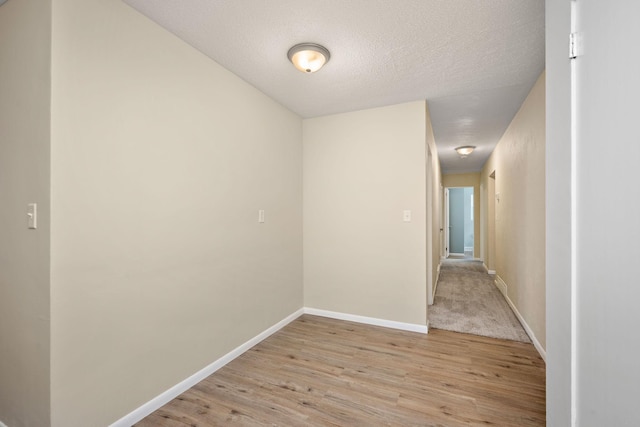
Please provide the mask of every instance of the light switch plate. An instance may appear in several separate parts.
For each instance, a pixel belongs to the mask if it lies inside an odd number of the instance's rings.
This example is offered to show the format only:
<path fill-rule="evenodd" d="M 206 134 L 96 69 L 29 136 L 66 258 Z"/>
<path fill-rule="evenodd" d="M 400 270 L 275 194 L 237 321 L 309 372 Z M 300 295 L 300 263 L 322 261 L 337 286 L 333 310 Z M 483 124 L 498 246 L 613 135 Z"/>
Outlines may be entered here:
<path fill-rule="evenodd" d="M 36 229 L 37 227 L 37 204 L 35 203 L 29 203 L 27 207 L 28 227 L 30 229 Z"/>
<path fill-rule="evenodd" d="M 259 210 L 258 213 L 258 222 L 260 223 L 264 223 L 265 221 L 265 211 L 263 210 Z"/>

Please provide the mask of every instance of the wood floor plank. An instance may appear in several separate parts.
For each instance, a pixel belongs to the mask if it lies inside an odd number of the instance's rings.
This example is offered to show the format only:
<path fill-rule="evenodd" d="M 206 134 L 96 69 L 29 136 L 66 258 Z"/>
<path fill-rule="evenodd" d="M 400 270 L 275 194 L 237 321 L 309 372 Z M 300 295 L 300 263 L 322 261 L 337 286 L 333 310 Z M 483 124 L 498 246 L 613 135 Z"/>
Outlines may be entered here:
<path fill-rule="evenodd" d="M 224 425 L 255 426 L 261 425 L 302 426 L 445 426 L 449 427 L 475 425 L 514 426 L 545 426 L 545 365 L 531 344 L 496 339 L 433 329 L 426 335 L 307 315 L 303 315 L 137 424 L 141 427 L 200 427 Z"/>

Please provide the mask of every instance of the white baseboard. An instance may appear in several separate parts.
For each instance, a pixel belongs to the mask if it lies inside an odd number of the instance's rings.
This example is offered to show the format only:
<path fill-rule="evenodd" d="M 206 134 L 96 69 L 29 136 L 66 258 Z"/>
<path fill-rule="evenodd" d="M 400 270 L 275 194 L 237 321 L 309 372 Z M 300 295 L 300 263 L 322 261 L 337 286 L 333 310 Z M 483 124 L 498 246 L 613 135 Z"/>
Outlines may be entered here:
<path fill-rule="evenodd" d="M 329 311 L 310 308 L 302 308 L 220 358 L 191 376 L 172 387 L 110 425 L 110 427 L 129 427 L 138 422 L 178 396 L 215 372 L 257 344 L 295 320 L 304 313 L 325 317 L 390 328 L 428 334 L 428 325 L 422 325 L 399 322 Z M 1 421 L 0 427 L 7 427 Z"/>
<path fill-rule="evenodd" d="M 452 256 L 450 255 L 457 256 L 463 256 L 466 254 L 462 253 L 456 253 L 450 252 L 449 255 Z"/>
<path fill-rule="evenodd" d="M 539 353 L 542 358 L 546 364 L 546 351 L 536 337 L 532 330 L 519 312 L 515 305 L 509 297 L 507 290 L 507 285 L 501 277 L 496 275 L 496 278 L 494 282 L 496 286 L 500 291 L 503 295 L 506 301 L 516 316 L 530 338 L 534 346 Z"/>
<path fill-rule="evenodd" d="M 507 285 L 502 278 L 498 275 L 496 275 L 494 282 L 494 283 L 498 288 L 505 298 L 506 299 L 508 299 Z"/>
<path fill-rule="evenodd" d="M 437 268 L 437 272 L 433 288 L 433 299 L 435 299 L 437 288 L 439 282 L 439 278 L 441 269 L 441 264 L 439 264 Z"/>
<path fill-rule="evenodd" d="M 305 307 L 303 312 L 306 314 L 314 315 L 336 319 L 349 321 L 366 324 L 402 330 L 422 333 L 427 334 L 428 332 L 428 325 L 423 325 L 408 323 L 387 320 L 343 313 Z"/>
<path fill-rule="evenodd" d="M 490 270 L 486 265 L 486 263 L 485 265 L 483 261 L 483 266 L 487 272 L 487 273 L 491 275 L 495 275 L 496 273 L 496 271 L 494 270 Z"/>
<path fill-rule="evenodd" d="M 110 425 L 110 427 L 129 427 L 141 420 L 215 372 L 245 352 L 252 347 L 287 325 L 304 313 L 304 309 L 300 309 L 295 312 L 284 319 L 215 361 L 186 379 L 177 384 L 117 421 Z M 0 423 L 0 427 L 5 427 Z"/>

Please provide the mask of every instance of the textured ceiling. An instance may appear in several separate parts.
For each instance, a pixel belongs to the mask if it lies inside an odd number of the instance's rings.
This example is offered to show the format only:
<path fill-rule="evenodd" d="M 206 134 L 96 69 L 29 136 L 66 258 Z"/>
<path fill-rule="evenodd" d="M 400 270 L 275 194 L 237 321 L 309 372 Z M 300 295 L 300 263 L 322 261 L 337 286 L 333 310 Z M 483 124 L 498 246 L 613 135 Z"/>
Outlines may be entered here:
<path fill-rule="evenodd" d="M 544 67 L 544 0 L 222 0 L 124 0 L 124 1 L 291 110 L 306 118 L 426 99 L 430 108 L 436 141 L 444 173 L 479 171 Z M 331 61 L 315 74 L 302 74 L 289 63 L 286 54 L 290 47 L 301 42 L 321 43 L 331 51 Z M 476 145 L 478 150 L 466 159 L 460 159 L 452 149 L 460 145 Z"/>

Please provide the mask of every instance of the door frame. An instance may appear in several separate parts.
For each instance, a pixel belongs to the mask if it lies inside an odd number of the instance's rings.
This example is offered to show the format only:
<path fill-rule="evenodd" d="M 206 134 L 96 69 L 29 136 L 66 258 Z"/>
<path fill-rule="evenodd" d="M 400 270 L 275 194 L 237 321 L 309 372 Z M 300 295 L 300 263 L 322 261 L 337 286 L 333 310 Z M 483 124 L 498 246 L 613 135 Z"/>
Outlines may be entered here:
<path fill-rule="evenodd" d="M 444 259 L 447 259 L 449 256 L 449 187 L 444 187 L 444 218 Z"/>
<path fill-rule="evenodd" d="M 450 239 L 450 227 L 449 220 L 450 204 L 449 189 L 460 189 L 471 188 L 475 197 L 476 188 L 470 184 L 466 186 L 458 186 L 444 187 L 444 240 L 445 254 L 444 258 L 447 259 L 451 254 L 450 248 L 451 244 Z M 475 235 L 475 223 L 478 219 L 475 218 L 475 212 L 473 219 L 474 223 L 473 234 L 474 241 L 479 237 Z M 473 252 L 473 257 L 477 256 L 475 255 L 475 248 Z M 463 246 L 463 256 L 464 254 L 464 244 Z M 467 202 L 465 199 L 464 201 L 465 205 Z M 473 206 L 472 209 L 476 209 Z"/>

